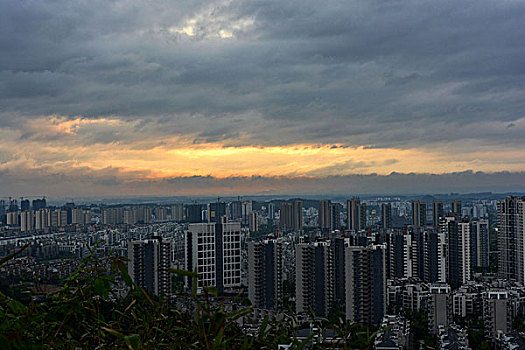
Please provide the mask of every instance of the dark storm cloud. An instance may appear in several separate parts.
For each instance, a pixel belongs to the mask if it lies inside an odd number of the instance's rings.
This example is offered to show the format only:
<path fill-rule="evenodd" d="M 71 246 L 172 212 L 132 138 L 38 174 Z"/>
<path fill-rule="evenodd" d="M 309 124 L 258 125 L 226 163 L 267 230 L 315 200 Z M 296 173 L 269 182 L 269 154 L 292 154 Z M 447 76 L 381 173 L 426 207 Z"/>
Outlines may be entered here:
<path fill-rule="evenodd" d="M 250 144 L 335 143 L 381 147 L 419 147 L 428 143 L 441 144 L 461 138 L 470 139 L 474 145 L 486 143 L 511 147 L 524 145 L 523 123 L 515 123 L 525 117 L 525 37 L 525 4 L 521 1 L 329 1 L 321 4 L 317 1 L 222 1 L 218 2 L 172 1 L 73 1 L 72 0 L 3 2 L 0 7 L 0 117 L 3 124 L 23 124 L 26 120 L 46 115 L 78 116 L 92 118 L 106 115 L 145 124 L 143 138 L 167 135 L 193 135 L 195 142 L 218 142 Z M 125 136 L 111 131 L 101 132 L 96 142 L 109 142 L 114 137 L 123 143 Z M 240 134 L 248 136 L 237 141 Z"/>

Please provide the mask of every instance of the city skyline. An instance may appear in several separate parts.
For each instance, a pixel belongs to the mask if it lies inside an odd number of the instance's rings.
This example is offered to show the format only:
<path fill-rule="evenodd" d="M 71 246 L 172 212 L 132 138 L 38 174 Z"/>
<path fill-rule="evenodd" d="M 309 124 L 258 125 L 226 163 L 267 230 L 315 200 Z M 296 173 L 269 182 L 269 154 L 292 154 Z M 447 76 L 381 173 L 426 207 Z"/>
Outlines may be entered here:
<path fill-rule="evenodd" d="M 17 193 L 64 197 L 68 196 L 197 195 L 347 193 L 401 194 L 416 193 L 525 191 L 525 125 L 523 23 L 524 4 L 520 1 L 417 2 L 390 3 L 374 2 L 328 2 L 321 7 L 317 2 L 182 1 L 147 4 L 135 0 L 78 2 L 61 0 L 53 2 L 21 2 L 0 4 L 0 105 L 0 159 L 1 197 Z"/>

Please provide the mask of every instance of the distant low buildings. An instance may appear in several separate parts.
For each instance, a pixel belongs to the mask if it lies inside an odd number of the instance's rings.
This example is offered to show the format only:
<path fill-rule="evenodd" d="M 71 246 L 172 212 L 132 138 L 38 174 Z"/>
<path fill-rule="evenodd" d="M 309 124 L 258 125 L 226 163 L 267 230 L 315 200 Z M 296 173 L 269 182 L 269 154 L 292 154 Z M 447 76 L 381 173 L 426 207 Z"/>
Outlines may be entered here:
<path fill-rule="evenodd" d="M 438 336 L 439 341 L 438 346 L 439 349 L 448 350 L 469 350 L 468 341 L 468 337 L 466 329 L 457 326 L 454 324 L 447 327 L 441 326 L 439 327 Z"/>
<path fill-rule="evenodd" d="M 404 317 L 397 315 L 385 315 L 382 320 L 377 334 L 374 341 L 374 348 L 377 350 L 391 350 L 412 349 L 412 342 L 410 330 L 410 322 Z"/>

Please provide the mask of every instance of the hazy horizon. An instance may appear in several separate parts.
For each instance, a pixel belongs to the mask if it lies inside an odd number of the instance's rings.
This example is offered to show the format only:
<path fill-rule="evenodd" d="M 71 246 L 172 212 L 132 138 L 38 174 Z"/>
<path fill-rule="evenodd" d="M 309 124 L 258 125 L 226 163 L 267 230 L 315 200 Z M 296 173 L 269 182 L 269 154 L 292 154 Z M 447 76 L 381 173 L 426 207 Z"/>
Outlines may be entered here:
<path fill-rule="evenodd" d="M 304 177 L 296 178 L 282 177 L 276 178 L 254 177 L 217 179 L 212 177 L 196 177 L 164 179 L 155 183 L 149 182 L 131 184 L 127 183 L 119 183 L 116 178 L 111 181 L 91 183 L 89 187 L 64 181 L 78 181 L 74 179 L 63 179 L 60 183 L 52 182 L 44 184 L 44 188 L 53 188 L 53 192 L 44 192 L 32 186 L 43 184 L 21 179 L 16 180 L 24 189 L 16 194 L 11 190 L 4 190 L 0 197 L 12 196 L 12 198 L 45 196 L 49 198 L 70 199 L 79 198 L 97 200 L 111 198 L 125 198 L 194 197 L 213 198 L 217 197 L 258 196 L 335 196 L 355 195 L 368 196 L 394 195 L 411 196 L 456 194 L 497 193 L 525 193 L 525 172 L 519 173 L 504 172 L 491 174 L 468 172 L 441 175 L 427 174 L 404 174 L 394 173 L 386 176 L 376 175 L 360 175 L 334 176 L 322 178 Z M 72 190 L 63 184 L 78 188 L 84 191 Z M 129 193 L 130 186 L 135 189 L 136 193 Z M 265 190 L 256 192 L 257 187 Z M 494 183 L 504 184 L 495 187 Z M 64 187 L 62 193 L 60 187 Z"/>

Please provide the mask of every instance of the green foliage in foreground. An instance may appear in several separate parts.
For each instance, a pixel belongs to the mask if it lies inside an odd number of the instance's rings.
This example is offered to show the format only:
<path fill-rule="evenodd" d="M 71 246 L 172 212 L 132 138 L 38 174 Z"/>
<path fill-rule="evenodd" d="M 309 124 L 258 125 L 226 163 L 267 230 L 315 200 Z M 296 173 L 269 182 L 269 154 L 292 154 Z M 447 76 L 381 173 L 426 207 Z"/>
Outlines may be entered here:
<path fill-rule="evenodd" d="M 125 259 L 107 251 L 102 255 L 91 254 L 66 281 L 60 290 L 40 301 L 25 303 L 0 293 L 0 349 L 190 349 L 277 349 L 277 344 L 288 343 L 299 350 L 312 340 L 300 342 L 293 338 L 295 330 L 291 320 L 272 322 L 265 319 L 259 330 L 252 335 L 243 332 L 238 320 L 250 313 L 250 307 L 233 309 L 221 303 L 213 303 L 210 295 L 214 293 L 213 289 L 205 290 L 204 297 L 196 296 L 195 289 L 188 309 L 174 307 L 172 303 L 178 301 L 155 298 L 132 282 L 127 270 Z M 358 333 L 349 331 L 343 327 L 334 327 L 345 336 L 346 348 L 370 346 L 370 333 L 358 339 Z M 172 272 L 195 277 L 193 272 L 172 270 Z M 12 256 L 0 260 L 0 266 L 7 262 Z M 129 290 L 125 295 L 118 295 L 118 290 Z M 128 288 L 114 288 L 126 284 Z"/>

